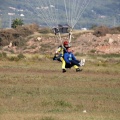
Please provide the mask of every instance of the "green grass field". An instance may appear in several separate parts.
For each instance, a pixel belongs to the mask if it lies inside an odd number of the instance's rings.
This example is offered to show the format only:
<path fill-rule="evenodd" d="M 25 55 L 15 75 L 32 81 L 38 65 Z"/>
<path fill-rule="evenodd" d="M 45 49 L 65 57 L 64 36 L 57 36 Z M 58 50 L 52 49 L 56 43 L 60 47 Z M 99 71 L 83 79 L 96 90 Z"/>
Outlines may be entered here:
<path fill-rule="evenodd" d="M 52 62 L 54 61 L 48 59 L 42 60 L 22 60 L 15 62 L 16 61 L 1 60 L 0 63 L 0 120 L 120 120 L 120 59 L 118 58 L 113 60 L 105 58 L 99 58 L 99 59 L 90 57 L 86 59 L 86 64 L 83 68 L 82 72 L 76 73 L 74 68 L 68 69 L 66 73 L 61 73 L 61 63 L 57 62 Z"/>

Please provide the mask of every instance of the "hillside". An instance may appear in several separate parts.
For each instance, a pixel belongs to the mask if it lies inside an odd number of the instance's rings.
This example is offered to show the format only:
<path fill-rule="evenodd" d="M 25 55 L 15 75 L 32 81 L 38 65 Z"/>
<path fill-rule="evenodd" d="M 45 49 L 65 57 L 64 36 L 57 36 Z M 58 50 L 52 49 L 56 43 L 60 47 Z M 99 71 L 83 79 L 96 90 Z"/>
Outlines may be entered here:
<path fill-rule="evenodd" d="M 0 30 L 0 44 L 1 48 L 0 52 L 11 53 L 17 54 L 22 53 L 24 54 L 29 53 L 38 53 L 42 54 L 53 55 L 56 49 L 61 43 L 62 42 L 58 39 L 58 35 L 55 36 L 49 29 L 41 28 L 40 28 L 35 24 L 30 24 L 32 25 L 27 25 L 20 27 L 20 26 L 15 29 L 8 29 Z M 110 29 L 106 27 L 100 26 L 102 27 L 99 27 L 94 30 L 74 30 L 72 36 L 72 40 L 71 44 L 75 54 L 79 55 L 82 54 L 119 54 L 120 52 L 120 27 Z M 62 41 L 67 40 L 68 40 L 68 34 L 61 34 Z"/>
<path fill-rule="evenodd" d="M 89 28 L 90 27 L 93 25 L 101 25 L 114 26 L 118 26 L 120 21 L 120 1 L 118 0 L 106 0 L 108 1 L 102 0 L 98 1 L 94 0 L 91 0 L 91 1 L 84 12 L 83 13 L 76 27 L 76 28 L 87 27 Z M 21 1 L 15 0 L 9 0 L 11 1 L 5 0 L 0 0 L 0 27 L 9 27 L 10 21 L 11 20 L 15 18 L 19 18 L 23 19 L 25 24 L 32 23 L 36 23 L 40 25 L 44 24 L 44 21 L 38 16 L 39 11 L 36 11 L 35 9 L 36 3 L 38 7 L 41 3 L 41 1 L 37 2 L 32 0 L 19 0 Z M 63 3 L 59 3 L 59 9 L 62 9 L 63 9 Z M 14 15 L 10 18 L 11 17 L 7 14 L 9 13 L 14 13 Z M 62 10 L 61 11 L 61 15 L 63 14 Z M 59 20 L 62 21 L 62 20 L 63 19 Z M 62 15 L 61 18 L 63 17 Z"/>

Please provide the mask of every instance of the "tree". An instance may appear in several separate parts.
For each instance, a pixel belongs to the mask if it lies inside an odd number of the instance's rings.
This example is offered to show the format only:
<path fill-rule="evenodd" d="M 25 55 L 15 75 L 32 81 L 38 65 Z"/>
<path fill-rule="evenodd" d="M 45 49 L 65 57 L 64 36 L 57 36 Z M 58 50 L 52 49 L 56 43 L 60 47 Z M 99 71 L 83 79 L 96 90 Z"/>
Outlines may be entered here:
<path fill-rule="evenodd" d="M 14 28 L 16 28 L 17 26 L 21 26 L 25 23 L 22 22 L 24 21 L 18 18 L 17 18 L 13 20 L 12 23 L 11 27 Z"/>

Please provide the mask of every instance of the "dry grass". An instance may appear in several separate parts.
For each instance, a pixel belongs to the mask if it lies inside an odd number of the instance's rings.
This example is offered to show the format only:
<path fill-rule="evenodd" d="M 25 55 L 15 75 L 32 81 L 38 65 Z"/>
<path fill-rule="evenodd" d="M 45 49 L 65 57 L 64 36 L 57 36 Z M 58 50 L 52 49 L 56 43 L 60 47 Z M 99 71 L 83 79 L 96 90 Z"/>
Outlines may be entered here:
<path fill-rule="evenodd" d="M 61 73 L 61 64 L 57 62 L 54 62 L 48 59 L 44 60 L 34 61 L 24 60 L 16 62 L 4 61 L 0 61 L 0 120 L 119 120 L 120 116 L 120 63 L 114 63 L 108 64 L 106 61 L 105 65 L 101 64 L 94 59 L 87 61 L 86 66 L 84 66 L 84 70 L 80 73 L 76 73 L 74 68 L 68 69 L 66 73 Z M 86 109 L 86 113 L 82 112 Z"/>

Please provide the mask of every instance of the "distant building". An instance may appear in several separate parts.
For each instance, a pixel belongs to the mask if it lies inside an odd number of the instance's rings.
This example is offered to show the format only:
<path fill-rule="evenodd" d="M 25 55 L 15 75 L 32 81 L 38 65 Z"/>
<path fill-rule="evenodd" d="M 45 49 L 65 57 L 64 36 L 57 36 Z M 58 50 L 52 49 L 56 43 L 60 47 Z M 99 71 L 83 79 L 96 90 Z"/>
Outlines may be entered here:
<path fill-rule="evenodd" d="M 21 17 L 24 17 L 24 14 L 20 14 Z"/>
<path fill-rule="evenodd" d="M 81 30 L 87 30 L 87 28 L 81 28 Z"/>

